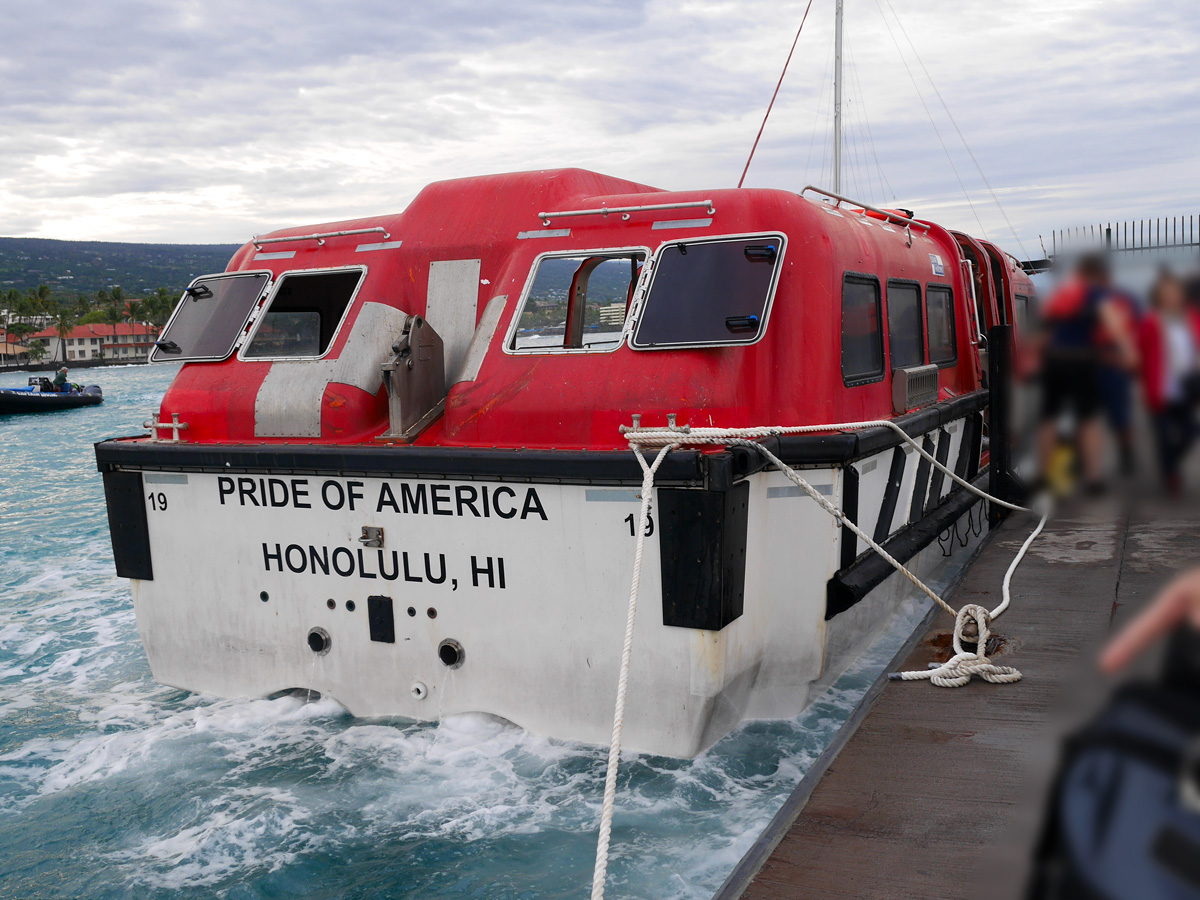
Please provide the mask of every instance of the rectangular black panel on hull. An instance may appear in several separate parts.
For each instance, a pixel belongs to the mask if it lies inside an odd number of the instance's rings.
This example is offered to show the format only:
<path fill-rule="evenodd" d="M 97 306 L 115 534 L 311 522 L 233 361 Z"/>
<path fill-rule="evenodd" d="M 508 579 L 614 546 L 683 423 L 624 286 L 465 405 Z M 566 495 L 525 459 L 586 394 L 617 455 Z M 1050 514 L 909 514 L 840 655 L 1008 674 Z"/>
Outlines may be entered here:
<path fill-rule="evenodd" d="M 743 613 L 748 522 L 749 483 L 742 482 L 725 491 L 661 489 L 656 492 L 662 584 L 663 624 L 669 626 L 719 631 Z"/>
<path fill-rule="evenodd" d="M 376 642 L 395 643 L 395 633 L 393 601 L 391 597 L 383 596 L 368 596 L 368 622 L 370 634 L 370 640 Z"/>
<path fill-rule="evenodd" d="M 117 575 L 125 578 L 145 580 L 153 580 L 153 570 L 142 476 L 140 472 L 109 470 L 102 473 L 111 539 Z"/>

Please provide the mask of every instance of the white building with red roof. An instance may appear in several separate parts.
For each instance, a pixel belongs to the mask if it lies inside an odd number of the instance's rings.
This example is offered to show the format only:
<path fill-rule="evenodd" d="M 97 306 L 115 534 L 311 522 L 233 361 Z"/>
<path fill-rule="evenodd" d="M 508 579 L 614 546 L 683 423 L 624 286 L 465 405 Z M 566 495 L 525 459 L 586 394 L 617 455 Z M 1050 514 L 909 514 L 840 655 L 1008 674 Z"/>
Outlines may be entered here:
<path fill-rule="evenodd" d="M 158 327 L 139 323 L 122 323 L 114 325 L 97 323 L 75 326 L 65 338 L 65 348 L 60 346 L 60 337 L 52 327 L 29 336 L 28 340 L 38 339 L 46 342 L 48 360 L 62 360 L 67 362 L 87 360 L 114 360 L 134 362 L 146 361 L 159 332 Z"/>

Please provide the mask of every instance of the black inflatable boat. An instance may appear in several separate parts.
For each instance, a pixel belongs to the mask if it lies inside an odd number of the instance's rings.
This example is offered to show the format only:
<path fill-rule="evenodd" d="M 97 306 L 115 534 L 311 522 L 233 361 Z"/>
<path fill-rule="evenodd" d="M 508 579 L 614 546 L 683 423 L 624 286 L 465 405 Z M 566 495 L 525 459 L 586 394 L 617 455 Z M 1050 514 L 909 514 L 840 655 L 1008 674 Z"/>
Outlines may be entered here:
<path fill-rule="evenodd" d="M 70 385 L 67 391 L 57 391 L 52 388 L 48 379 L 40 378 L 31 378 L 28 388 L 0 388 L 0 415 L 52 411 L 96 405 L 104 402 L 101 387 L 94 385 L 83 386 L 77 385 Z"/>

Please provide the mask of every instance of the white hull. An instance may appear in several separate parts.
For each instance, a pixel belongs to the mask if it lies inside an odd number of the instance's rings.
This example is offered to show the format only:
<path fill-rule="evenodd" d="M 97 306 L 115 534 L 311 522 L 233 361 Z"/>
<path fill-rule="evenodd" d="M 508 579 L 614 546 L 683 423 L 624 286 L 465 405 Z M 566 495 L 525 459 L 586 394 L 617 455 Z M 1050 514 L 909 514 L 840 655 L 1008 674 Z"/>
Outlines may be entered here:
<path fill-rule="evenodd" d="M 291 689 L 310 689 L 337 700 L 355 714 L 433 720 L 456 713 L 483 712 L 503 717 L 535 733 L 603 745 L 609 738 L 634 551 L 631 523 L 639 511 L 637 488 L 292 474 L 272 475 L 144 472 L 144 490 L 154 578 L 132 582 L 138 624 L 155 679 L 180 688 L 226 696 L 266 696 Z M 826 621 L 826 584 L 840 566 L 841 531 L 826 513 L 776 471 L 750 475 L 743 613 L 719 631 L 663 625 L 658 532 L 647 541 L 624 733 L 628 749 L 680 757 L 696 755 L 745 719 L 794 717 L 809 703 L 812 686 L 845 667 L 911 588 L 894 574 L 854 606 Z M 892 449 L 853 464 L 859 474 L 859 523 L 871 534 L 887 486 Z M 391 597 L 395 643 L 372 640 L 368 597 Z M 919 458 L 909 454 L 890 532 L 907 525 Z M 842 468 L 804 470 L 805 478 L 835 499 L 843 496 Z M 948 561 L 936 540 L 909 563 L 927 577 Z M 462 647 L 461 666 L 449 669 L 439 657 L 439 645 L 448 639 Z M 362 546 L 363 526 L 383 527 L 383 547 Z M 949 460 L 957 460 L 962 420 L 948 426 Z M 314 653 L 307 641 L 313 628 L 328 634 L 328 652 Z"/>

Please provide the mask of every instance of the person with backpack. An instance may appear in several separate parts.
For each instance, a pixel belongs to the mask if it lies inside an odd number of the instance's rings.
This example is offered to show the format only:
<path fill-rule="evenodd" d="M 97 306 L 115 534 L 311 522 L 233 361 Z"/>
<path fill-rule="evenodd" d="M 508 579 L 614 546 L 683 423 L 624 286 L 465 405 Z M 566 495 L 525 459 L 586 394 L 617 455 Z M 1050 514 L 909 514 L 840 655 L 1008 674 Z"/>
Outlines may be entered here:
<path fill-rule="evenodd" d="M 1136 680 L 1118 687 L 1101 710 L 1066 740 L 1051 791 L 1025 894 L 1027 900 L 1195 900 L 1200 897 L 1200 567 L 1177 576 L 1152 603 L 1108 642 L 1099 659 L 1100 670 L 1115 675 L 1162 637 L 1171 636 L 1159 677 Z"/>
<path fill-rule="evenodd" d="M 1101 378 L 1102 360 L 1132 371 L 1138 364 L 1137 349 L 1127 321 L 1110 288 L 1107 263 L 1102 256 L 1086 256 L 1080 260 L 1073 275 L 1051 295 L 1043 308 L 1043 334 L 1042 403 L 1039 448 L 1043 472 L 1047 472 L 1058 441 L 1058 423 L 1064 412 L 1070 412 L 1075 416 L 1078 448 L 1086 489 L 1094 495 L 1104 490 L 1102 475 L 1104 443 L 1100 415 L 1103 409 Z"/>

